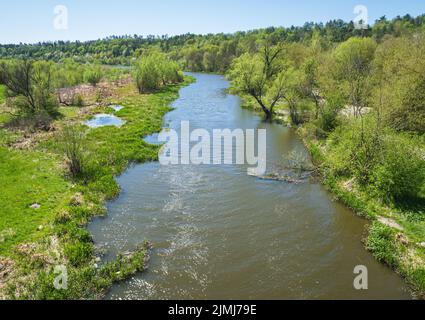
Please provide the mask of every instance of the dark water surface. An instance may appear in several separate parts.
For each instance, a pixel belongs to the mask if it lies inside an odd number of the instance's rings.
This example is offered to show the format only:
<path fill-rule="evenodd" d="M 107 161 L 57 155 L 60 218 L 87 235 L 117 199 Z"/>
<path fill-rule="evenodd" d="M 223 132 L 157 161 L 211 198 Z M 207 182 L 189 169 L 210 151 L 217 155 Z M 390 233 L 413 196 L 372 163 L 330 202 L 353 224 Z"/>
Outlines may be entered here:
<path fill-rule="evenodd" d="M 366 222 L 342 205 L 332 200 L 332 196 L 320 184 L 308 181 L 298 184 L 264 180 L 248 176 L 246 167 L 234 165 L 222 166 L 162 166 L 158 163 L 149 163 L 132 167 L 118 179 L 123 191 L 119 198 L 108 204 L 109 216 L 95 219 L 90 228 L 97 244 L 108 248 L 108 258 L 114 257 L 119 252 L 132 250 L 146 239 L 154 244 L 149 270 L 113 287 L 109 295 L 110 299 L 355 299 L 409 299 L 411 295 L 400 277 L 376 261 L 364 248 L 361 242 Z M 165 117 L 165 125 L 178 130 L 182 121 L 189 120 L 192 128 L 216 129 L 221 128 L 267 128 L 267 148 L 268 170 L 275 171 L 294 150 L 306 154 L 306 150 L 294 132 L 280 125 L 263 123 L 260 117 L 249 111 L 241 109 L 239 98 L 225 93 L 228 83 L 222 76 L 195 74 L 197 82 L 181 90 L 181 96 L 173 105 L 176 109 Z M 354 268 L 358 265 L 366 265 L 369 271 L 369 291 L 357 291 L 353 288 Z"/>

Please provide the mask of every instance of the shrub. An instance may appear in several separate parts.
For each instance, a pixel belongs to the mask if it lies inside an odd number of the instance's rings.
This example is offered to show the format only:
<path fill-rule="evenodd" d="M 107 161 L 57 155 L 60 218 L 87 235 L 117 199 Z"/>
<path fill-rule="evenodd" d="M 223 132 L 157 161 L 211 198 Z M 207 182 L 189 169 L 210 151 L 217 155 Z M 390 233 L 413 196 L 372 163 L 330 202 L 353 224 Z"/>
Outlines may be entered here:
<path fill-rule="evenodd" d="M 419 196 L 425 183 L 425 162 L 421 155 L 422 151 L 418 149 L 419 142 L 415 138 L 399 135 L 391 134 L 386 137 L 386 143 L 382 162 L 375 169 L 373 173 L 372 181 L 374 189 L 378 196 L 385 201 L 398 201 L 408 199 L 415 199 Z"/>
<path fill-rule="evenodd" d="M 103 74 L 101 68 L 98 66 L 90 66 L 86 71 L 84 76 L 85 80 L 93 86 L 97 86 L 98 83 L 102 80 L 103 76 Z"/>
<path fill-rule="evenodd" d="M 134 74 L 135 82 L 140 93 L 149 93 L 158 90 L 162 85 L 166 85 L 170 83 L 177 83 L 183 81 L 183 74 L 176 63 L 168 60 L 164 54 L 155 52 L 153 53 L 149 53 L 136 63 Z"/>
<path fill-rule="evenodd" d="M 396 107 L 390 111 L 388 119 L 389 125 L 397 131 L 405 131 L 416 132 L 420 134 L 425 134 L 425 76 L 421 74 L 416 78 L 414 78 L 414 83 L 411 88 L 404 89 L 408 92 L 403 94 L 401 105 Z"/>
<path fill-rule="evenodd" d="M 83 107 L 84 105 L 84 100 L 81 94 L 77 94 L 73 96 L 72 101 L 72 105 L 78 107 Z"/>
<path fill-rule="evenodd" d="M 366 244 L 367 249 L 372 252 L 376 259 L 382 262 L 386 263 L 391 267 L 397 267 L 397 258 L 395 255 L 396 250 L 394 242 L 395 235 L 393 229 L 390 228 L 378 222 L 374 222 L 370 229 L 370 232 Z"/>
<path fill-rule="evenodd" d="M 0 63 L 0 84 L 4 84 L 12 98 L 12 107 L 16 108 L 21 115 L 32 115 L 45 113 L 53 118 L 59 115 L 58 109 L 59 105 L 56 97 L 54 93 L 54 88 L 52 79 L 53 75 L 52 68 L 53 64 L 45 61 L 14 60 Z"/>
<path fill-rule="evenodd" d="M 61 135 L 60 140 L 61 145 L 66 156 L 70 174 L 74 177 L 79 177 L 85 172 L 86 158 L 84 148 L 85 137 L 84 132 L 81 128 L 75 127 L 65 127 Z"/>
<path fill-rule="evenodd" d="M 327 101 L 322 108 L 320 108 L 318 121 L 317 122 L 319 137 L 325 137 L 337 127 L 340 123 L 338 116 L 343 104 L 342 98 L 338 94 L 333 97 L 329 97 Z"/>

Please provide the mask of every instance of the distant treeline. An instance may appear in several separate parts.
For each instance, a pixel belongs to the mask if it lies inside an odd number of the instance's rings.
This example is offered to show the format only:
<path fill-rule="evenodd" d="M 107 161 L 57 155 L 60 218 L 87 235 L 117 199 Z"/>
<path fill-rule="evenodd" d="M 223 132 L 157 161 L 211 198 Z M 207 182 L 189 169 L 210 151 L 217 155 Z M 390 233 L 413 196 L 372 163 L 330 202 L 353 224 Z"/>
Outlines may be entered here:
<path fill-rule="evenodd" d="M 145 37 L 136 35 L 112 36 L 101 40 L 82 42 L 66 42 L 62 41 L 52 42 L 42 42 L 35 44 L 12 44 L 0 45 L 0 58 L 27 58 L 41 60 L 50 60 L 58 62 L 70 57 L 78 62 L 85 62 L 115 65 L 117 64 L 128 65 L 134 60 L 141 56 L 146 49 L 158 48 L 180 64 L 182 68 L 192 71 L 223 72 L 228 70 L 233 59 L 247 52 L 255 52 L 258 47 L 258 41 L 266 38 L 271 39 L 275 44 L 283 42 L 292 43 L 309 43 L 315 39 L 320 39 L 321 45 L 328 48 L 345 41 L 352 37 L 371 37 L 380 42 L 386 35 L 401 36 L 425 29 L 425 15 L 414 17 L 407 15 L 389 20 L 383 17 L 378 20 L 368 29 L 362 30 L 356 29 L 353 22 L 345 22 L 341 20 L 334 20 L 327 23 L 306 23 L 302 27 L 278 28 L 273 27 L 231 34 L 214 34 L 202 35 L 188 34 L 176 36 L 149 36 Z"/>

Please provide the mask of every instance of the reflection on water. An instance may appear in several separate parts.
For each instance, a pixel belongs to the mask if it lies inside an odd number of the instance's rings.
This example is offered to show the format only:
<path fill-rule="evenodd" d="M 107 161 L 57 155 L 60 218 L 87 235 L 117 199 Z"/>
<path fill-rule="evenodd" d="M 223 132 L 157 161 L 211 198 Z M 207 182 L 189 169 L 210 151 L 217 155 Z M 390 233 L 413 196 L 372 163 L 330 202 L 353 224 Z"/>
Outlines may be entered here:
<path fill-rule="evenodd" d="M 366 223 L 343 206 L 333 201 L 331 196 L 319 184 L 306 180 L 299 184 L 253 178 L 247 175 L 247 167 L 234 165 L 219 166 L 197 165 L 163 166 L 155 162 L 132 167 L 118 179 L 123 191 L 120 197 L 108 204 L 109 216 L 96 219 L 89 227 L 97 243 L 109 249 L 107 259 L 115 256 L 118 252 L 132 250 L 146 239 L 154 243 L 149 270 L 113 287 L 108 298 L 113 299 L 293 299 L 410 298 L 407 288 L 396 274 L 377 262 L 363 247 L 361 240 Z M 181 121 L 190 121 L 192 129 L 203 128 L 208 130 L 224 128 L 267 129 L 267 155 L 269 172 L 284 171 L 286 160 L 293 151 L 307 156 L 306 150 L 293 131 L 277 124 L 264 123 L 258 116 L 241 108 L 239 98 L 224 93 L 228 85 L 222 76 L 195 74 L 196 83 L 181 90 L 181 96 L 173 105 L 176 109 L 165 117 L 165 123 L 178 131 Z M 359 264 L 369 268 L 369 291 L 357 291 L 353 289 L 354 269 Z M 157 140 L 155 134 L 147 140 L 153 143 Z"/>
<path fill-rule="evenodd" d="M 111 108 L 116 112 L 118 112 L 122 110 L 123 109 L 125 108 L 123 106 L 115 105 L 114 106 L 110 106 L 110 108 Z"/>
<path fill-rule="evenodd" d="M 93 117 L 93 119 L 86 121 L 84 124 L 92 128 L 95 128 L 107 126 L 114 126 L 119 127 L 125 124 L 125 121 L 113 115 L 105 114 L 98 114 Z"/>

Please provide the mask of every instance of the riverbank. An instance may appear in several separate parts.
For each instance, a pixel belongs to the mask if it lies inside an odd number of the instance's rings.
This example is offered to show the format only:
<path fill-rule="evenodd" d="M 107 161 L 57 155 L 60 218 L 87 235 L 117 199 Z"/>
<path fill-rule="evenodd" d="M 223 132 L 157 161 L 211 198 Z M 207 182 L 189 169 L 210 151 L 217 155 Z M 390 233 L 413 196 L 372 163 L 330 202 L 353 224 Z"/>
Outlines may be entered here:
<path fill-rule="evenodd" d="M 423 206 L 410 207 L 390 206 L 383 204 L 380 200 L 361 188 L 356 182 L 355 177 L 338 177 L 333 174 L 334 168 L 327 152 L 327 140 L 318 140 L 312 132 L 312 126 L 301 126 L 295 129 L 309 152 L 315 166 L 317 167 L 321 183 L 334 195 L 336 199 L 354 211 L 357 215 L 370 221 L 367 232 L 363 240 L 365 248 L 380 262 L 386 265 L 403 277 L 412 289 L 415 296 L 420 299 L 425 299 L 425 214 Z M 285 113 L 285 106 L 277 106 L 275 121 L 291 127 L 291 120 L 287 111 Z M 250 97 L 243 97 L 243 108 L 262 114 L 261 110 Z"/>
<path fill-rule="evenodd" d="M 170 103 L 178 97 L 179 88 L 192 82 L 192 78 L 186 78 L 184 84 L 165 87 L 153 94 L 139 95 L 133 85 L 115 86 L 95 104 L 87 107 L 61 107 L 62 118 L 54 122 L 49 132 L 27 132 L 0 128 L 0 179 L 3 184 L 0 199 L 3 208 L 0 215 L 0 298 L 7 299 L 94 299 L 101 298 L 113 282 L 120 281 L 135 273 L 144 269 L 148 257 L 149 243 L 141 243 L 138 250 L 121 255 L 113 262 L 101 265 L 102 251 L 95 249 L 91 236 L 85 227 L 92 217 L 106 214 L 105 202 L 117 196 L 120 191 L 114 177 L 123 172 L 130 164 L 156 160 L 158 155 L 158 147 L 144 143 L 142 137 L 161 130 L 164 115 L 171 110 Z M 105 127 L 86 131 L 84 151 L 88 160 L 87 173 L 83 179 L 71 179 L 66 173 L 66 168 L 58 139 L 64 126 L 76 126 L 98 113 L 115 114 L 127 123 L 121 127 Z M 67 290 L 57 290 L 54 286 L 55 279 L 59 279 L 61 285 L 66 285 Z M 11 116 L 4 112 L 0 119 L 1 124 L 8 122 Z M 115 113 L 109 105 L 122 105 L 123 109 Z M 3 103 L 2 111 L 6 110 Z"/>
<path fill-rule="evenodd" d="M 416 298 L 425 299 L 425 222 L 419 208 L 417 213 L 407 209 L 386 206 L 357 185 L 355 179 L 351 177 L 339 178 L 331 174 L 332 169 L 328 160 L 325 143 L 311 137 L 306 128 L 301 127 L 297 131 L 310 152 L 313 162 L 319 168 L 321 183 L 335 195 L 336 199 L 348 206 L 358 215 L 371 221 L 368 227 L 364 242 L 365 248 L 371 252 L 377 260 L 387 265 L 403 277 L 412 288 Z"/>

